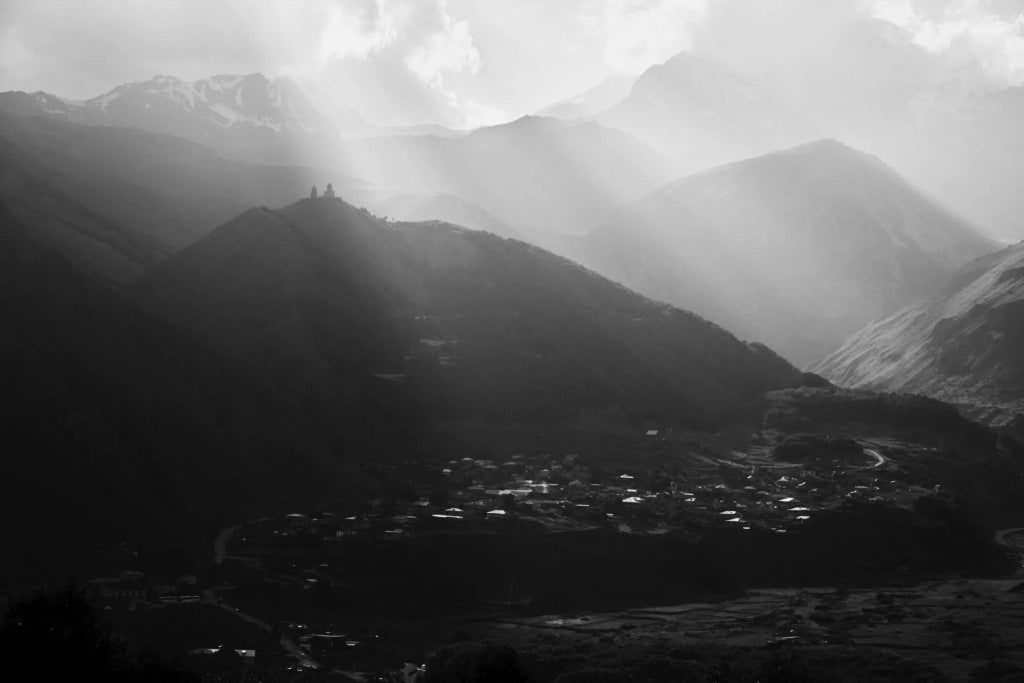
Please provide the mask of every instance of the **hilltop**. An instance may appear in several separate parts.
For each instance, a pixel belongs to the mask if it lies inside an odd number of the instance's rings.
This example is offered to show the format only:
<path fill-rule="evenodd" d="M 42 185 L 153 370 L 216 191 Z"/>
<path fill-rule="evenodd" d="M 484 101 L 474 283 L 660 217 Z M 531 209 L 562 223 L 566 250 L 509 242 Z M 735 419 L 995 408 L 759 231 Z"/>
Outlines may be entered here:
<path fill-rule="evenodd" d="M 143 307 L 223 353 L 297 399 L 339 451 L 383 443 L 373 434 L 397 434 L 448 419 L 480 418 L 506 423 L 522 420 L 574 420 L 587 411 L 598 411 L 612 421 L 658 418 L 701 425 L 720 423 L 767 389 L 793 384 L 799 377 L 795 369 L 764 347 L 747 344 L 692 313 L 651 301 L 572 263 L 527 244 L 438 222 L 418 223 L 385 222 L 338 199 L 303 200 L 279 210 L 253 209 L 233 219 L 193 245 L 156 266 L 132 287 L 129 294 Z"/>

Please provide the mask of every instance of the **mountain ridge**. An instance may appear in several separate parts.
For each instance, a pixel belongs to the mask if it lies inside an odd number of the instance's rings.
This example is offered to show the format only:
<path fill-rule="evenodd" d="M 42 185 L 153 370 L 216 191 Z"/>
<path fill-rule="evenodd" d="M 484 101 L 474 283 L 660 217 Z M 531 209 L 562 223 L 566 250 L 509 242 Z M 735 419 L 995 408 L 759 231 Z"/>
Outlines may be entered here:
<path fill-rule="evenodd" d="M 743 336 L 766 343 L 801 365 L 820 359 L 867 322 L 891 312 L 930 292 L 964 262 L 996 247 L 976 229 L 928 199 L 877 158 L 852 149 L 835 140 L 823 140 L 717 167 L 679 179 L 612 213 L 605 223 L 585 236 L 583 262 L 652 297 L 694 309 Z"/>

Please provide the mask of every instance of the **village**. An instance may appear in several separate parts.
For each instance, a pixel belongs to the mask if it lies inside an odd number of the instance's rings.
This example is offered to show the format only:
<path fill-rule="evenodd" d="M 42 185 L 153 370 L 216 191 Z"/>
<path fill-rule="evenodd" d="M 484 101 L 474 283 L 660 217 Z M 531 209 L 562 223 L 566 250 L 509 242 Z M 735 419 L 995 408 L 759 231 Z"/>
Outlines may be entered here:
<path fill-rule="evenodd" d="M 629 534 L 653 534 L 718 525 L 733 525 L 740 530 L 759 530 L 785 534 L 816 515 L 828 513 L 850 499 L 905 507 L 935 489 L 901 479 L 904 475 L 882 451 L 893 446 L 842 439 L 813 444 L 791 439 L 774 449 L 776 454 L 794 454 L 793 462 L 780 461 L 765 454 L 733 454 L 730 458 L 698 452 L 670 468 L 605 470 L 578 454 L 514 454 L 502 461 L 464 457 L 434 469 L 422 463 L 399 462 L 374 465 L 377 474 L 398 483 L 395 495 L 370 499 L 347 509 L 293 512 L 283 517 L 262 519 L 245 526 L 242 536 L 233 540 L 234 553 L 255 558 L 271 547 L 311 538 L 326 544 L 342 544 L 357 539 L 387 542 L 433 533 L 500 532 L 514 526 L 552 533 L 606 528 Z M 650 430 L 644 438 L 658 439 L 658 430 Z"/>
<path fill-rule="evenodd" d="M 698 444 L 653 467 L 615 467 L 605 459 L 589 459 L 583 454 L 513 453 L 502 459 L 465 457 L 436 463 L 400 460 L 363 464 L 367 474 L 390 483 L 385 494 L 327 509 L 305 509 L 225 528 L 214 542 L 214 562 L 201 573 L 157 580 L 132 571 L 92 581 L 86 591 L 106 611 L 133 620 L 168 621 L 168 612 L 194 613 L 209 623 L 211 612 L 224 622 L 201 645 L 192 640 L 187 655 L 202 669 L 213 662 L 304 669 L 381 671 L 377 680 L 413 680 L 420 665 L 404 665 L 401 642 L 364 620 L 338 625 L 331 598 L 358 589 L 362 577 L 375 571 L 364 558 L 375 553 L 401 559 L 404 547 L 437 538 L 526 536 L 596 532 L 641 537 L 679 535 L 692 537 L 716 529 L 723 533 L 794 534 L 813 519 L 833 513 L 851 502 L 910 508 L 920 496 L 935 493 L 927 482 L 911 482 L 893 454 L 913 458 L 907 444 L 814 436 L 780 439 L 770 436 L 743 452 L 719 452 Z M 638 434 L 635 444 L 654 453 L 679 446 L 656 428 Z M 528 601 L 516 600 L 510 587 L 508 595 L 480 606 L 486 610 L 514 613 Z"/>

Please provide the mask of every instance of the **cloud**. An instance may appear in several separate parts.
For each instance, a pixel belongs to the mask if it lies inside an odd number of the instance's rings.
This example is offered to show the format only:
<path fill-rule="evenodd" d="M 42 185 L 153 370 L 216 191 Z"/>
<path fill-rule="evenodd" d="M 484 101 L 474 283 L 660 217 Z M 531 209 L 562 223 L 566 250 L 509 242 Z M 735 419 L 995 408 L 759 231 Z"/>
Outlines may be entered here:
<path fill-rule="evenodd" d="M 359 86 L 365 92 L 339 91 L 357 107 L 367 106 L 370 119 L 396 125 L 433 121 L 453 126 L 496 115 L 494 108 L 463 79 L 479 72 L 482 62 L 469 21 L 454 15 L 444 0 L 284 0 L 264 3 L 245 0 L 148 0 L 144 3 L 109 0 L 69 3 L 64 0 L 2 0 L 0 10 L 0 89 L 46 90 L 72 98 L 90 98 L 125 82 L 146 80 L 157 74 L 170 74 L 190 81 L 216 74 L 261 72 L 271 76 L 286 74 L 301 80 L 318 80 L 327 86 Z"/>
<path fill-rule="evenodd" d="M 1024 85 L 1024 10 L 1019 3 L 998 3 L 981 0 L 962 0 L 955 2 L 918 2 L 911 0 L 875 0 L 866 6 L 870 15 L 899 27 L 918 45 L 934 54 L 945 55 L 961 62 L 969 62 L 977 65 L 990 80 L 1000 85 Z"/>
<path fill-rule="evenodd" d="M 995 83 L 1024 84 L 1024 0 L 514 0 L 277 0 L 268 3 L 249 0 L 92 0 L 72 3 L 65 0 L 0 0 L 0 89 L 45 90 L 73 98 L 92 97 L 125 82 L 145 80 L 160 72 L 191 80 L 221 73 L 287 74 L 306 82 L 315 81 L 371 121 L 393 126 L 430 122 L 458 127 L 497 122 L 538 109 L 590 87 L 612 72 L 637 72 L 687 49 L 746 68 L 783 73 L 829 70 L 848 75 L 872 71 L 861 64 L 881 26 L 928 59 L 971 61 Z M 899 62 L 907 54 L 874 50 L 878 62 Z"/>
<path fill-rule="evenodd" d="M 618 72 L 637 73 L 654 64 L 662 62 L 679 52 L 692 46 L 693 33 L 703 25 L 708 9 L 708 0 L 604 0 L 585 9 L 582 17 L 583 25 L 592 30 L 603 32 L 605 39 L 604 58 L 610 68 Z"/>
<path fill-rule="evenodd" d="M 477 73 L 481 65 L 480 54 L 475 46 L 467 21 L 456 21 L 450 14 L 444 13 L 441 30 L 430 34 L 424 42 L 413 50 L 405 59 L 406 66 L 425 83 L 434 87 L 443 88 L 445 76 L 449 73 Z"/>
<path fill-rule="evenodd" d="M 465 127 L 505 117 L 501 111 L 475 94 L 473 84 L 465 79 L 479 73 L 483 63 L 469 22 L 454 15 L 445 0 L 369 0 L 360 8 L 334 11 L 321 45 L 322 61 L 311 68 L 311 76 L 357 100 L 356 105 L 370 120 L 388 125 L 408 125 L 425 122 L 434 122 L 455 127 Z"/>
<path fill-rule="evenodd" d="M 320 38 L 319 55 L 321 62 L 336 58 L 355 57 L 362 59 L 395 43 L 398 39 L 402 24 L 406 21 L 407 14 L 398 3 L 369 1 L 331 4 L 326 7 L 326 18 Z"/>

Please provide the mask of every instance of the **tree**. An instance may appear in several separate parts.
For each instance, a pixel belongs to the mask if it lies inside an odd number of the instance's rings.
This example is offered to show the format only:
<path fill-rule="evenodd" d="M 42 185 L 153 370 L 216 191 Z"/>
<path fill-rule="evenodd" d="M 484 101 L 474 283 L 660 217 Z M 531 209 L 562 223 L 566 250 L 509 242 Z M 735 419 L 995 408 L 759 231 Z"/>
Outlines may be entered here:
<path fill-rule="evenodd" d="M 428 660 L 426 682 L 431 683 L 524 683 L 529 680 L 529 675 L 519 661 L 516 651 L 506 643 L 474 643 L 468 642 L 441 649 Z"/>
<path fill-rule="evenodd" d="M 318 197 L 318 191 L 316 185 L 313 185 L 311 190 L 310 197 L 310 198 L 315 199 Z"/>
<path fill-rule="evenodd" d="M 13 605 L 7 614 L 0 629 L 0 655 L 6 680 L 109 680 L 116 669 L 116 662 L 122 651 L 85 597 L 79 590 L 70 587 L 51 593 L 40 592 Z"/>
<path fill-rule="evenodd" d="M 0 679 L 7 681 L 158 681 L 173 683 L 196 680 L 191 673 L 166 662 L 152 652 L 130 653 L 122 642 L 101 621 L 96 611 L 81 591 L 73 586 L 50 592 L 40 591 L 13 604 L 0 624 Z"/>

